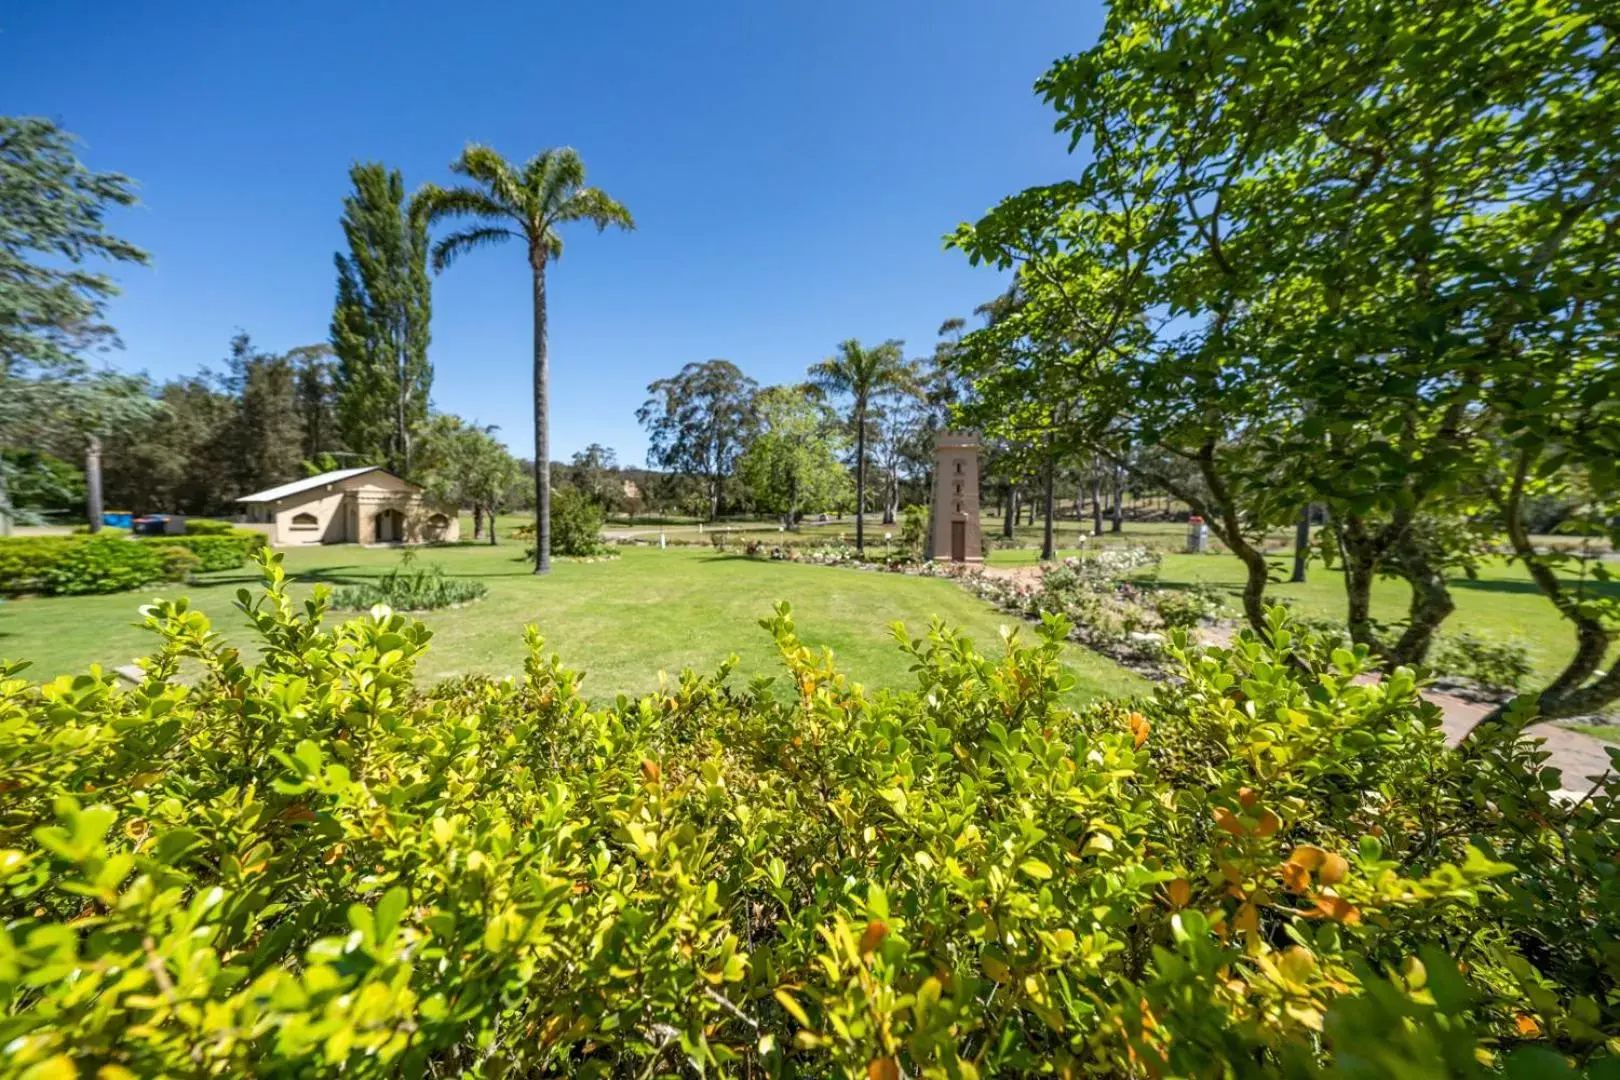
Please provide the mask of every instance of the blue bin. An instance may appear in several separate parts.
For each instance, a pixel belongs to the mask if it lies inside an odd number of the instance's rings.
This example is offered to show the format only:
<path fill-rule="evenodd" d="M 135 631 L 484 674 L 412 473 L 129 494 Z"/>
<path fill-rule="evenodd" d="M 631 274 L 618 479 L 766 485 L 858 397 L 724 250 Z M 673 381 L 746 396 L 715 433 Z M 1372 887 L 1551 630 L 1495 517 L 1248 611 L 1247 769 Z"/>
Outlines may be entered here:
<path fill-rule="evenodd" d="M 103 515 L 103 526 L 127 529 L 132 529 L 133 515 L 128 511 L 105 511 Z"/>

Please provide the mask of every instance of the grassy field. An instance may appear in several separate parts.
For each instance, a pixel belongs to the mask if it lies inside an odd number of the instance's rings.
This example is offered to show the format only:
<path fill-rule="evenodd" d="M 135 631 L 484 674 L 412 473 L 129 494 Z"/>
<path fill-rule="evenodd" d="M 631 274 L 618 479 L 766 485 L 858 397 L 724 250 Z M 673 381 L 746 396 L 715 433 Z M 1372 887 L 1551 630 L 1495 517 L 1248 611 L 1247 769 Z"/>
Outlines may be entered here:
<path fill-rule="evenodd" d="M 422 554 L 452 574 L 483 580 L 491 591 L 486 599 L 459 609 L 425 613 L 422 617 L 437 635 L 419 670 L 429 681 L 472 671 L 506 675 L 519 670 L 523 654 L 521 628 L 533 622 L 569 664 L 590 673 L 585 688 L 595 696 L 641 691 L 656 685 L 659 670 L 710 669 L 731 651 L 741 655 L 740 675 L 779 672 L 772 640 L 756 624 L 779 598 L 792 602 L 802 639 L 833 648 L 844 671 L 869 686 L 909 686 L 908 663 L 889 637 L 888 624 L 903 620 L 914 637 L 923 634 L 934 614 L 967 632 L 982 649 L 997 650 L 997 629 L 1009 620 L 948 581 L 744 559 L 701 548 L 628 548 L 616 562 L 559 562 L 548 579 L 529 574 L 518 543 L 442 547 Z M 192 585 L 108 596 L 28 599 L 0 604 L 0 656 L 32 659 L 34 678 L 127 662 L 149 649 L 150 636 L 133 624 L 137 608 L 157 593 L 188 596 L 235 643 L 250 645 L 246 621 L 231 605 L 236 588 L 257 582 L 251 569 L 206 576 Z M 285 563 L 303 595 L 318 581 L 338 585 L 380 575 L 399 559 L 395 551 L 346 546 L 290 550 Z M 1076 697 L 1133 692 L 1145 684 L 1097 655 L 1071 647 L 1067 661 L 1077 680 Z"/>

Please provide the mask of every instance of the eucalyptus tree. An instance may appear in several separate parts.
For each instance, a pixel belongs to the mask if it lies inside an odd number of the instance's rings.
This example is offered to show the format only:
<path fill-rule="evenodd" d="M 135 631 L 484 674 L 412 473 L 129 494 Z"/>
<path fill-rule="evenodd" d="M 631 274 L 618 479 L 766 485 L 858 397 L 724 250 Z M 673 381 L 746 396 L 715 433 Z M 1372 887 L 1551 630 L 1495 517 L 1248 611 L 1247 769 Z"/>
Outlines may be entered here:
<path fill-rule="evenodd" d="M 809 373 L 811 383 L 830 395 L 847 399 L 849 406 L 848 422 L 855 438 L 856 549 L 864 552 L 864 519 L 868 425 L 874 404 L 887 393 L 914 384 L 915 373 L 904 357 L 900 341 L 891 339 L 875 346 L 864 346 L 855 338 L 841 342 L 835 354 L 811 366 Z"/>
<path fill-rule="evenodd" d="M 701 478 L 707 490 L 707 513 L 711 521 L 721 514 L 727 481 L 754 428 L 753 405 L 758 385 L 734 364 L 721 358 L 687 364 L 676 374 L 647 385 L 648 397 L 635 415 L 649 433 L 649 463 L 689 477 Z"/>
<path fill-rule="evenodd" d="M 563 254 L 562 226 L 583 220 L 595 225 L 600 233 L 610 226 L 634 229 L 631 211 L 601 190 L 587 185 L 585 167 L 577 152 L 570 148 L 545 149 L 518 166 L 490 148 L 470 143 L 450 168 L 471 183 L 446 188 L 431 183 L 423 186 L 411 200 L 412 217 L 428 224 L 447 219 L 466 220 L 469 224 L 438 240 L 432 251 L 434 269 L 440 272 L 460 256 L 477 249 L 517 239 L 525 246 L 531 272 L 533 327 L 533 383 L 536 523 L 535 574 L 546 574 L 550 569 L 549 369 L 546 284 L 547 268 Z"/>
<path fill-rule="evenodd" d="M 75 139 L 46 118 L 0 116 L 0 448 L 9 448 L 19 427 L 45 418 L 52 409 L 71 416 L 74 402 L 59 401 L 57 390 L 82 397 L 71 382 L 82 373 L 84 353 L 118 343 L 112 327 L 103 321 L 107 302 L 120 291 L 110 275 L 91 267 L 93 262 L 147 264 L 145 251 L 109 232 L 104 219 L 110 208 L 135 204 L 134 182 L 122 174 L 92 171 L 78 159 Z M 13 515 L 5 484 L 5 468 L 0 464 L 0 535 L 9 534 Z"/>

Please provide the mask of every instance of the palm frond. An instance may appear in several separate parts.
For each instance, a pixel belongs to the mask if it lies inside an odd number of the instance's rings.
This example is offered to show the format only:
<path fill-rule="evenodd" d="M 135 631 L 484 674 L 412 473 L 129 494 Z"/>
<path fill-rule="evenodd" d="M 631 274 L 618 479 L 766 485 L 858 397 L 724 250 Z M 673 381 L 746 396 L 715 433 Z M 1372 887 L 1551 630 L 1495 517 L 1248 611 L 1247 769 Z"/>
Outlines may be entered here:
<path fill-rule="evenodd" d="M 466 176 L 484 185 L 496 200 L 505 204 L 509 212 L 518 213 L 527 209 L 529 200 L 524 197 L 521 179 L 510 163 L 492 147 L 470 142 L 460 156 L 450 167 L 453 172 Z"/>
<path fill-rule="evenodd" d="M 486 226 L 463 230 L 444 237 L 433 248 L 433 264 L 436 271 L 442 271 L 463 254 L 479 248 L 496 245 L 510 239 L 523 239 L 522 234 L 514 230 L 498 226 Z"/>
<path fill-rule="evenodd" d="M 427 225 L 448 218 L 474 217 L 499 219 L 513 217 L 513 211 L 485 192 L 469 187 L 446 188 L 427 182 L 411 198 L 410 211 L 413 220 Z"/>
<path fill-rule="evenodd" d="M 542 216 L 552 218 L 585 183 L 585 168 L 579 154 L 571 147 L 544 149 L 528 161 L 523 168 L 522 184 Z"/>
<path fill-rule="evenodd" d="M 560 209 L 558 220 L 568 221 L 577 220 L 588 220 L 597 225 L 599 233 L 612 224 L 628 231 L 634 231 L 635 223 L 629 210 L 600 189 L 587 187 L 578 190 L 570 200 Z"/>

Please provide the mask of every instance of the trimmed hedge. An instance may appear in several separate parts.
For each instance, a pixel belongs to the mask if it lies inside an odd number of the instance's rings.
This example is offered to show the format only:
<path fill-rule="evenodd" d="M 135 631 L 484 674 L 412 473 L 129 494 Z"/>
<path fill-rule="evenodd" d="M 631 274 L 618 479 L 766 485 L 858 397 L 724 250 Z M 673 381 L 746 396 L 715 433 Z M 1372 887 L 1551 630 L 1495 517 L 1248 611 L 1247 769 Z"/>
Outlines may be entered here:
<path fill-rule="evenodd" d="M 236 526 L 231 522 L 213 519 L 201 518 L 187 518 L 186 523 L 186 536 L 213 536 L 228 535 L 236 531 Z"/>
<path fill-rule="evenodd" d="M 247 558 L 268 547 L 266 537 L 258 531 L 233 529 L 229 535 L 141 537 L 132 541 L 123 531 L 98 535 L 0 537 L 0 595 L 40 594 L 71 595 L 125 591 L 158 581 L 183 580 L 191 571 L 206 572 L 242 568 Z M 182 560 L 172 553 L 184 549 L 192 558 Z"/>
<path fill-rule="evenodd" d="M 271 555 L 267 593 L 238 601 L 264 640 L 252 665 L 181 600 L 146 609 L 160 642 L 137 688 L 92 673 L 36 685 L 0 670 L 0 1035 L 6 1073 L 26 1076 L 593 1077 L 715 1076 L 962 1080 L 1006 1076 L 1297 1080 L 1613 1076 L 1620 1044 L 1620 811 L 1612 784 L 1572 805 L 1515 711 L 1453 751 L 1409 670 L 1368 682 L 1369 655 L 1295 636 L 1278 608 L 1264 639 L 1245 630 L 1228 650 L 1178 650 L 1182 681 L 1147 701 L 1066 707 L 1065 620 L 1049 616 L 1033 645 L 1012 635 L 993 658 L 942 626 L 897 644 L 911 658 L 915 689 L 870 695 L 798 638 L 785 606 L 767 621 L 787 677 L 747 684 L 686 672 L 644 697 L 594 705 L 531 628 L 523 676 L 417 687 L 412 667 L 432 635 L 421 623 L 384 608 L 334 627 L 323 624 L 326 588 L 295 604 Z"/>

